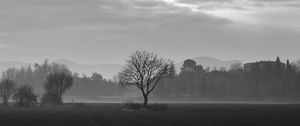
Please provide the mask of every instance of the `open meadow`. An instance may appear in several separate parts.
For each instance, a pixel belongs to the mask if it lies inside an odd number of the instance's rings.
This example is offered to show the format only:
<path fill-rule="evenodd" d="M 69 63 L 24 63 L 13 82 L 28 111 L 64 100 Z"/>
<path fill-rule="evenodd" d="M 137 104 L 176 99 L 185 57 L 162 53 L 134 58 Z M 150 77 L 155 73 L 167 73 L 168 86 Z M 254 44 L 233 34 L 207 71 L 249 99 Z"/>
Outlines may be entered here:
<path fill-rule="evenodd" d="M 21 108 L 10 107 L 6 108 L 2 107 L 0 109 L 0 125 L 3 126 L 81 126 L 158 126 L 299 126 L 300 122 L 300 105 L 296 104 L 220 104 L 169 104 L 166 110 L 159 111 L 137 110 L 126 110 L 122 104 L 69 104 L 57 107 L 43 107 Z"/>

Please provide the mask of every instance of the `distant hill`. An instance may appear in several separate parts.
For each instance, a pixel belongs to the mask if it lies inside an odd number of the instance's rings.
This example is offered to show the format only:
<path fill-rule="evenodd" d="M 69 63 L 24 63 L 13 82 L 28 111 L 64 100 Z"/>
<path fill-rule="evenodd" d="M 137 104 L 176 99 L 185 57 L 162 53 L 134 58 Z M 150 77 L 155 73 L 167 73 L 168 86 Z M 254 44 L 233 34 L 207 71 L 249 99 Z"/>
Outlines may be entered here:
<path fill-rule="evenodd" d="M 118 64 L 107 64 L 93 65 L 79 64 L 66 60 L 62 60 L 56 60 L 55 62 L 64 64 L 74 71 L 76 71 L 80 73 L 84 73 L 88 75 L 90 75 L 94 72 L 97 72 L 104 76 L 106 78 L 112 78 L 113 76 L 118 74 L 118 73 L 121 69 L 122 65 Z M 214 67 L 221 68 L 219 67 L 224 67 L 227 69 L 229 69 L 230 68 L 232 64 L 238 63 L 242 63 L 242 61 L 240 60 L 231 60 L 225 61 L 227 60 L 222 60 L 210 57 L 205 57 L 204 56 L 200 57 L 192 58 L 192 60 L 196 61 L 197 64 L 201 64 L 204 68 L 209 67 L 210 67 L 211 71 Z M 183 63 L 183 61 L 181 62 L 175 63 L 176 70 L 179 71 Z"/>
<path fill-rule="evenodd" d="M 59 63 L 64 64 L 74 72 L 78 72 L 79 74 L 83 73 L 89 76 L 93 73 L 95 72 L 99 73 L 105 78 L 110 79 L 115 75 L 117 75 L 119 71 L 120 71 L 122 66 L 119 64 L 103 64 L 93 65 L 81 64 L 75 63 L 71 61 L 63 59 L 61 59 L 59 60 L 53 61 Z"/>
<path fill-rule="evenodd" d="M 73 62 L 68 60 L 62 59 L 58 60 L 53 61 L 55 62 L 63 64 L 64 64 L 74 72 L 81 74 L 85 73 L 84 74 L 88 76 L 95 72 L 100 73 L 104 78 L 111 79 L 113 76 L 118 74 L 122 67 L 122 65 L 118 64 L 99 64 L 93 65 L 81 64 Z M 209 67 L 212 69 L 215 67 L 219 68 L 221 67 L 230 68 L 231 65 L 235 63 L 242 63 L 242 61 L 238 60 L 232 60 L 228 61 L 220 60 L 215 58 L 207 57 L 196 57 L 191 59 L 194 60 L 198 63 L 196 64 L 200 64 L 205 67 L 203 68 Z M 34 64 L 32 63 L 28 63 L 16 61 L 0 61 L 0 71 L 2 72 L 6 70 L 11 67 L 21 68 L 22 66 L 26 66 Z M 184 61 L 182 61 L 175 64 L 177 71 L 180 71 L 180 67 L 182 66 L 183 62 Z"/>
<path fill-rule="evenodd" d="M 196 61 L 197 65 L 201 65 L 205 68 L 209 66 L 211 71 L 214 67 L 218 68 L 223 67 L 227 69 L 229 69 L 230 68 L 232 64 L 238 63 L 242 63 L 242 61 L 240 60 L 227 60 L 229 61 L 217 59 L 216 58 L 201 56 L 203 57 L 200 57 L 192 58 L 192 60 Z M 179 72 L 182 65 L 183 65 L 183 60 L 182 62 L 176 63 L 175 66 L 177 71 Z"/>

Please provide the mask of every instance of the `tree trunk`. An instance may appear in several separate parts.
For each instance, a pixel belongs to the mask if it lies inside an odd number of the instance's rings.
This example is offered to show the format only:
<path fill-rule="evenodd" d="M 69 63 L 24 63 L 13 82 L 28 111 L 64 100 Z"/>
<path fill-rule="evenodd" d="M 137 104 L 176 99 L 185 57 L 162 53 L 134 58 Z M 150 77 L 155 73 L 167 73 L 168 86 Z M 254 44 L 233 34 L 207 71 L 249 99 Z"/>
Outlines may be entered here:
<path fill-rule="evenodd" d="M 147 108 L 148 106 L 148 96 L 146 94 L 144 97 L 144 107 Z"/>
<path fill-rule="evenodd" d="M 8 100 L 3 99 L 4 108 L 5 106 L 6 108 L 8 104 Z"/>

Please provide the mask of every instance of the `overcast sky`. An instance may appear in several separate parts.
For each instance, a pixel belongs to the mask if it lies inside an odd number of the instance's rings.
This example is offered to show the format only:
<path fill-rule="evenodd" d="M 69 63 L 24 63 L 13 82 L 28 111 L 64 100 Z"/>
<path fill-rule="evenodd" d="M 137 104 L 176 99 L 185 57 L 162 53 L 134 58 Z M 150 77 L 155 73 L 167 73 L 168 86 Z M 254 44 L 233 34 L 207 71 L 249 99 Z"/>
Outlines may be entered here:
<path fill-rule="evenodd" d="M 239 59 L 245 62 L 260 60 L 273 60 L 277 56 L 289 58 L 293 60 L 300 58 L 300 0 L 0 0 L 0 61 L 6 61 L 13 60 L 31 62 L 40 62 L 46 58 L 53 60 L 58 59 L 66 59 L 80 63 L 92 64 L 113 63 L 124 63 L 124 61 L 134 50 L 147 50 L 158 54 L 166 58 L 171 59 L 177 62 L 189 58 L 203 56 L 208 56 L 226 60 Z"/>

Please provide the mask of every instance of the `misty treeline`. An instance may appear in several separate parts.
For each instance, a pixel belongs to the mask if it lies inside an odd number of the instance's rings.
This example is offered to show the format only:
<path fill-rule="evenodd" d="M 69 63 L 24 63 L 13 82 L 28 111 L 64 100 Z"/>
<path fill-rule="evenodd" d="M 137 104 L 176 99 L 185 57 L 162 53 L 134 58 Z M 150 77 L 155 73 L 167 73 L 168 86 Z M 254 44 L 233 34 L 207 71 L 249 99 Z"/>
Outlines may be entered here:
<path fill-rule="evenodd" d="M 299 63 L 298 65 L 288 62 L 282 63 L 278 57 L 275 61 L 262 61 L 253 63 L 249 63 L 244 65 L 240 64 L 233 64 L 230 69 L 220 68 L 211 70 L 200 65 L 197 65 L 195 61 L 189 59 L 185 61 L 179 72 L 176 72 L 174 68 L 173 70 L 168 72 L 168 77 L 163 79 L 159 79 L 158 83 L 150 96 L 165 100 L 171 100 L 214 101 L 300 101 L 300 74 Z M 17 103 L 25 106 L 30 103 L 26 102 L 26 100 L 36 101 L 41 100 L 41 102 L 49 100 L 49 98 L 58 104 L 62 103 L 61 96 L 78 96 L 82 98 L 96 98 L 99 96 L 121 96 L 132 91 L 131 89 L 123 89 L 117 81 L 116 77 L 114 81 L 105 79 L 99 73 L 95 73 L 90 76 L 81 76 L 77 73 L 72 71 L 62 64 L 49 63 L 46 59 L 44 63 L 20 68 L 10 68 L 1 74 L 6 76 L 1 78 L 0 89 L 2 85 L 9 87 L 12 83 L 18 88 L 12 88 L 13 90 L 5 90 L 5 92 L 13 96 Z M 58 91 L 52 90 L 57 81 L 63 85 L 65 85 L 64 90 Z M 8 97 L 7 95 L 2 95 L 3 102 L 6 104 Z M 72 84 L 65 83 L 67 78 L 72 78 Z M 29 95 L 24 100 L 23 96 L 24 93 Z M 55 75 L 51 75 L 51 73 L 59 73 Z M 59 74 L 61 73 L 66 73 L 66 75 Z M 50 86 L 47 86 L 48 82 Z M 57 97 L 57 99 L 51 99 Z"/>
<path fill-rule="evenodd" d="M 98 73 L 95 73 L 90 76 L 85 76 L 87 75 L 80 76 L 77 72 L 73 72 L 64 65 L 63 64 L 59 64 L 54 62 L 52 63 L 45 59 L 44 63 L 40 64 L 34 64 L 34 66 L 30 66 L 19 68 L 10 68 L 4 72 L 7 76 L 17 84 L 20 85 L 28 85 L 32 86 L 34 90 L 40 97 L 41 99 L 41 95 L 46 93 L 45 90 L 45 83 L 49 74 L 52 73 L 67 73 L 71 75 L 73 79 L 73 84 L 71 89 L 67 92 L 66 93 L 67 96 L 77 96 L 91 98 L 95 98 L 102 95 L 108 96 L 115 95 L 122 95 L 126 90 L 121 89 L 121 87 L 116 83 L 111 80 L 108 80 L 102 77 L 102 75 Z"/>
<path fill-rule="evenodd" d="M 154 93 L 157 98 L 165 99 L 178 100 L 186 99 L 187 100 L 214 101 L 300 101 L 300 71 L 296 64 L 293 64 L 288 61 L 284 64 L 277 57 L 276 61 L 264 61 L 246 64 L 245 67 L 241 64 L 233 64 L 229 70 L 222 68 L 211 70 L 208 68 L 204 68 L 200 65 L 196 65 L 196 62 L 192 60 L 186 60 L 181 68 L 180 72 L 172 78 L 168 78 L 161 81 Z"/>
<path fill-rule="evenodd" d="M 38 97 L 39 95 L 34 92 L 34 89 L 32 85 L 25 84 L 23 85 L 18 85 L 14 79 L 15 75 L 11 72 L 3 72 L 2 75 L 0 85 L 0 97 L 2 98 L 2 102 L 5 107 L 8 106 L 9 100 L 12 97 L 15 102 L 14 102 L 17 106 L 28 107 L 34 105 L 39 102 L 38 101 Z M 73 85 L 73 78 L 71 72 L 66 69 L 64 69 L 63 65 L 58 65 L 56 66 L 60 68 L 54 70 L 56 71 L 52 71 L 45 76 L 47 76 L 45 81 L 43 85 L 45 93 L 42 94 L 41 100 L 41 104 L 44 105 L 48 104 L 54 105 L 58 105 L 63 103 L 62 95 Z"/>

